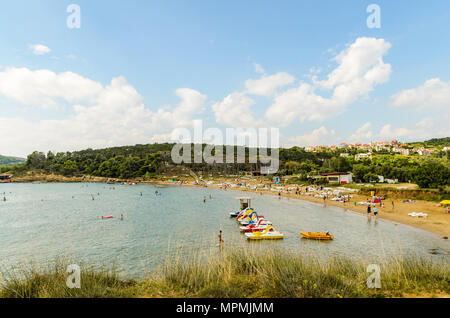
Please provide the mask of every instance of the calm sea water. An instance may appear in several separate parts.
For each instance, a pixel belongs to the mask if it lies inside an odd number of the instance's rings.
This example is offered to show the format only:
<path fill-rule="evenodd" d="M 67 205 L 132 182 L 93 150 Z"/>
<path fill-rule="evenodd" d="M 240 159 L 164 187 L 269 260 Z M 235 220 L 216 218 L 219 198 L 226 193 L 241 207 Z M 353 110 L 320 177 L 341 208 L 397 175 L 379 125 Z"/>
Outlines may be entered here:
<path fill-rule="evenodd" d="M 180 251 L 214 253 L 218 252 L 217 241 L 218 230 L 222 230 L 226 245 L 246 249 L 287 249 L 307 253 L 313 252 L 320 257 L 344 256 L 372 261 L 388 259 L 394 255 L 418 255 L 441 260 L 448 260 L 449 243 L 436 235 L 410 227 L 382 220 L 368 222 L 367 217 L 338 207 L 328 207 L 304 201 L 253 194 L 252 207 L 271 221 L 277 229 L 285 234 L 285 239 L 280 241 L 247 242 L 239 230 L 235 220 L 229 218 L 229 212 L 239 209 L 239 202 L 234 199 L 242 193 L 215 189 L 172 186 L 137 185 L 133 186 L 92 183 L 59 184 L 55 183 L 33 184 L 0 184 L 0 193 L 6 192 L 7 202 L 0 202 L 0 269 L 32 262 L 36 264 L 46 264 L 62 257 L 98 266 L 115 264 L 119 273 L 128 277 L 141 277 L 161 265 L 169 254 L 176 255 Z M 299 231 L 330 231 L 336 239 L 328 242 L 319 242 L 301 239 Z M 101 220 L 102 216 L 113 215 L 115 219 Z M 429 252 L 433 248 L 441 254 L 431 256 Z M 162 196 L 155 196 L 155 189 L 160 192 Z M 119 220 L 120 214 L 124 214 L 124 221 Z M 204 195 L 209 198 L 203 203 Z"/>

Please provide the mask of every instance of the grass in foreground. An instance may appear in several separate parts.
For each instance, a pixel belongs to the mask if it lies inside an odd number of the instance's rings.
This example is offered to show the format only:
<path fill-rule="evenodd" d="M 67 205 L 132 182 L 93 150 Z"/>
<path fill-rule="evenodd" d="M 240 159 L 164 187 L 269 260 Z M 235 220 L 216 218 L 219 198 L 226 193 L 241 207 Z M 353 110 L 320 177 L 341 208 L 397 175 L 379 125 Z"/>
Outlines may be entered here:
<path fill-rule="evenodd" d="M 418 295 L 432 297 L 436 295 L 449 297 L 450 291 L 450 265 L 446 262 L 436 264 L 424 259 L 414 258 L 399 260 L 392 260 L 387 264 L 381 264 L 381 289 L 370 289 L 365 285 L 370 273 L 365 272 L 368 264 L 336 258 L 323 262 L 312 256 L 306 257 L 285 252 L 269 252 L 263 255 L 244 252 L 233 252 L 224 250 L 220 255 L 211 257 L 199 256 L 172 259 L 157 273 L 139 282 L 122 280 L 112 271 L 96 271 L 90 268 L 81 271 L 81 289 L 70 289 L 66 287 L 66 266 L 58 265 L 42 272 L 32 269 L 21 271 L 17 274 L 4 276 L 3 286 L 0 290 L 0 297 L 178 297 L 216 297 L 220 298 L 237 297 L 331 297 L 335 298 L 350 297 L 397 297 Z"/>

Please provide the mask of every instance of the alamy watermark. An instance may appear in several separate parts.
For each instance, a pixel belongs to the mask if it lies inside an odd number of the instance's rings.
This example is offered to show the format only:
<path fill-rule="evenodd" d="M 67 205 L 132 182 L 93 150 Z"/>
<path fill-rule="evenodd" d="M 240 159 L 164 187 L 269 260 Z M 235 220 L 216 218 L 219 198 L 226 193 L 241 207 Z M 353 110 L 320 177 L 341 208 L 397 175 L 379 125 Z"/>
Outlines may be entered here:
<path fill-rule="evenodd" d="M 371 29 L 376 28 L 378 29 L 381 28 L 381 9 L 379 5 L 377 4 L 371 4 L 367 7 L 366 11 L 367 13 L 371 13 L 368 17 L 366 23 L 367 23 L 367 27 Z"/>
<path fill-rule="evenodd" d="M 225 137 L 223 131 L 218 128 L 208 128 L 203 131 L 203 123 L 200 119 L 193 122 L 193 135 L 188 128 L 178 128 L 173 131 L 171 139 L 178 143 L 172 148 L 171 155 L 172 161 L 177 164 L 188 163 L 201 163 L 205 162 L 209 164 L 218 163 L 249 163 L 260 164 L 260 170 L 261 174 L 273 174 L 278 172 L 279 164 L 279 128 L 226 128 Z M 248 161 L 246 161 L 246 146 L 249 152 Z M 237 154 L 235 154 L 235 146 L 237 146 Z M 192 154 L 192 143 L 194 148 Z M 203 144 L 206 144 L 203 150 Z"/>
<path fill-rule="evenodd" d="M 367 273 L 371 273 L 371 274 L 367 279 L 366 283 L 368 288 L 373 289 L 373 288 L 377 288 L 377 289 L 381 288 L 381 270 L 379 265 L 377 264 L 371 264 L 367 266 L 366 271 Z"/>
<path fill-rule="evenodd" d="M 66 286 L 71 289 L 77 288 L 77 289 L 81 288 L 81 270 L 79 265 L 75 264 L 72 264 L 67 267 L 67 272 L 69 275 L 66 280 Z"/>
<path fill-rule="evenodd" d="M 75 29 L 73 28 L 80 29 L 81 27 L 81 9 L 79 5 L 75 4 L 71 4 L 67 7 L 66 12 L 71 14 L 67 17 L 66 24 L 69 29 Z"/>

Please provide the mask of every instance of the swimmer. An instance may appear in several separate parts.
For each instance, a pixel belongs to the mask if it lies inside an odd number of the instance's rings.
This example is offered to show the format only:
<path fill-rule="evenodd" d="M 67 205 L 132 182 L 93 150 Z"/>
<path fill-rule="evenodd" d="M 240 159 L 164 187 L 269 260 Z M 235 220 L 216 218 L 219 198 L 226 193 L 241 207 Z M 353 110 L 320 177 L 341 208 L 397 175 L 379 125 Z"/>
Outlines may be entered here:
<path fill-rule="evenodd" d="M 124 218 L 122 213 L 120 216 L 120 220 L 123 220 Z"/>
<path fill-rule="evenodd" d="M 203 199 L 203 202 L 206 203 L 206 195 Z"/>

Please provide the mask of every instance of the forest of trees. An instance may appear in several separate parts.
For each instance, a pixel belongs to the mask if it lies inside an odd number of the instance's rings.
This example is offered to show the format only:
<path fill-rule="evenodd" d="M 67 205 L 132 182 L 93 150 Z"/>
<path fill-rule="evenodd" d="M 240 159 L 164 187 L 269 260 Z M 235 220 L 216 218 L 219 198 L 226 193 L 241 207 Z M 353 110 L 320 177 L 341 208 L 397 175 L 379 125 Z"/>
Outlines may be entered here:
<path fill-rule="evenodd" d="M 437 188 L 450 185 L 450 177 L 449 152 L 444 155 L 440 154 L 430 158 L 422 158 L 410 156 L 398 156 L 383 154 L 374 154 L 373 159 L 364 159 L 358 162 L 352 156 L 346 157 L 340 157 L 341 150 L 314 152 L 307 152 L 302 148 L 295 147 L 288 149 L 279 149 L 280 166 L 278 174 L 282 176 L 289 175 L 295 175 L 298 179 L 306 181 L 311 176 L 326 172 L 353 172 L 356 182 L 370 182 L 378 179 L 378 175 L 391 179 L 396 179 L 400 182 L 413 182 L 424 188 Z M 171 151 L 174 144 L 155 144 L 128 146 L 93 150 L 89 149 L 75 152 L 55 153 L 34 152 L 28 156 L 26 163 L 10 167 L 1 167 L 0 172 L 12 171 L 18 174 L 32 170 L 69 176 L 76 176 L 89 175 L 114 178 L 128 179 L 140 177 L 149 178 L 157 176 L 177 167 L 171 160 Z M 235 175 L 248 171 L 253 171 L 260 168 L 259 164 L 252 164 L 248 163 L 221 164 L 217 163 L 183 164 L 183 166 L 197 172 L 205 174 L 209 173 L 227 175 Z M 250 149 L 246 148 L 247 158 Z"/>

